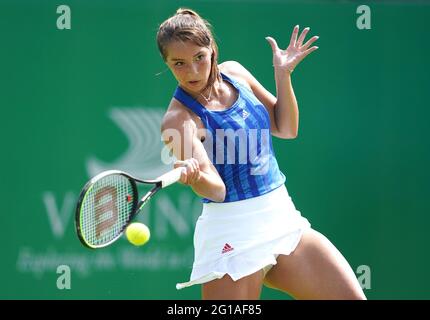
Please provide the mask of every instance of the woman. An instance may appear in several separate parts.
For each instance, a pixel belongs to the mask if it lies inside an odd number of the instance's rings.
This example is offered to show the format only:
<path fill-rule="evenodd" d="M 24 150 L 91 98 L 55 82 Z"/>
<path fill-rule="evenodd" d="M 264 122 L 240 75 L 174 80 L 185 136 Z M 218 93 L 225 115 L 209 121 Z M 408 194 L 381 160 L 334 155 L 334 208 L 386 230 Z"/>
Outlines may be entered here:
<path fill-rule="evenodd" d="M 194 236 L 195 258 L 190 281 L 178 284 L 178 289 L 197 284 L 202 284 L 202 299 L 258 299 L 263 284 L 288 293 L 298 299 L 365 299 L 363 292 L 350 266 L 337 249 L 321 234 L 311 228 L 309 223 L 296 209 L 284 185 L 285 177 L 279 169 L 273 150 L 270 134 L 283 139 L 294 139 L 298 132 L 298 109 L 291 82 L 291 73 L 304 57 L 317 49 L 313 44 L 319 37 L 313 37 L 303 44 L 308 28 L 304 29 L 298 38 L 299 26 L 294 28 L 288 48 L 281 51 L 273 38 L 266 38 L 272 47 L 277 93 L 276 98 L 269 92 L 238 62 L 230 61 L 218 64 L 218 49 L 208 24 L 194 11 L 180 8 L 175 14 L 160 25 L 157 35 L 157 42 L 161 55 L 178 82 L 178 86 L 163 119 L 161 131 L 163 139 L 178 160 L 174 167 L 186 166 L 180 182 L 191 187 L 195 193 L 203 198 L 203 211 L 197 222 Z"/>

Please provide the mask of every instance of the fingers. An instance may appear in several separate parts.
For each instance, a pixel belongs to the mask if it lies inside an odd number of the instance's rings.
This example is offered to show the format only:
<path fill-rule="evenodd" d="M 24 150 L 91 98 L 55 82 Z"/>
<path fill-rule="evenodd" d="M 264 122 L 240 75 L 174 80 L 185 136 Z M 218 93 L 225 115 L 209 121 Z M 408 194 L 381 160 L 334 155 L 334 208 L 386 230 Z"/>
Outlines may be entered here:
<path fill-rule="evenodd" d="M 320 47 L 314 46 L 310 48 L 305 51 L 304 50 L 303 57 L 303 58 L 310 54 L 311 53 L 319 48 Z"/>
<path fill-rule="evenodd" d="M 278 49 L 279 51 L 279 48 L 277 44 L 276 40 L 271 37 L 269 37 L 269 36 L 265 38 L 269 43 L 272 49 L 273 53 L 275 53 Z"/>
<path fill-rule="evenodd" d="M 296 25 L 293 30 L 290 41 L 290 45 L 289 46 L 295 47 L 297 39 L 297 37 L 299 29 L 299 25 Z"/>
<path fill-rule="evenodd" d="M 199 164 L 197 160 L 193 158 L 191 158 L 184 161 L 176 161 L 174 165 L 175 168 L 179 167 L 183 167 L 186 169 L 182 171 L 181 175 L 180 182 L 187 185 L 192 185 L 196 183 L 200 178 L 201 172 L 200 174 L 200 169 Z"/>
<path fill-rule="evenodd" d="M 317 40 L 320 38 L 318 36 L 314 36 L 306 42 L 301 48 L 301 49 L 306 50 Z"/>
<path fill-rule="evenodd" d="M 298 41 L 297 42 L 297 46 L 300 47 L 301 47 L 305 38 L 307 34 L 310 29 L 309 27 L 306 27 L 302 32 L 299 37 Z"/>
<path fill-rule="evenodd" d="M 200 176 L 200 171 L 199 164 L 197 160 L 193 158 L 191 158 L 187 160 L 188 166 L 186 166 L 187 170 L 188 180 L 187 179 L 187 184 L 192 185 L 198 181 Z"/>
<path fill-rule="evenodd" d="M 302 49 L 301 51 L 307 50 L 315 41 L 319 39 L 319 37 L 318 36 L 314 36 L 310 39 L 303 45 L 303 41 L 304 41 L 310 29 L 309 27 L 306 27 L 301 33 L 298 39 L 297 38 L 299 30 L 299 26 L 297 25 L 296 25 L 293 30 L 290 41 L 289 47 L 296 47 Z M 275 39 L 269 36 L 265 38 L 269 43 L 274 53 L 279 50 L 280 50 Z"/>
<path fill-rule="evenodd" d="M 181 176 L 179 182 L 186 184 L 187 180 L 187 170 L 182 170 L 181 172 Z M 183 167 L 185 168 L 186 165 L 185 161 L 184 161 L 179 160 L 174 163 L 174 168 Z"/>

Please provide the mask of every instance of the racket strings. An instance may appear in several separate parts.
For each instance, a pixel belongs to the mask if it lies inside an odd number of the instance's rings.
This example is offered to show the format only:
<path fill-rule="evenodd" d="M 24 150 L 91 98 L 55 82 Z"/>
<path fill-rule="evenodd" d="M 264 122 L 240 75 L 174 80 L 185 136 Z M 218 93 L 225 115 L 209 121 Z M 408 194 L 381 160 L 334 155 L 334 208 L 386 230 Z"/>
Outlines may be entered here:
<path fill-rule="evenodd" d="M 131 183 L 124 175 L 113 174 L 102 178 L 94 183 L 89 189 L 85 195 L 81 207 L 80 218 L 81 232 L 84 239 L 87 243 L 93 246 L 97 246 L 105 244 L 115 239 L 122 231 L 124 227 L 128 222 L 133 209 L 133 203 L 134 191 Z"/>

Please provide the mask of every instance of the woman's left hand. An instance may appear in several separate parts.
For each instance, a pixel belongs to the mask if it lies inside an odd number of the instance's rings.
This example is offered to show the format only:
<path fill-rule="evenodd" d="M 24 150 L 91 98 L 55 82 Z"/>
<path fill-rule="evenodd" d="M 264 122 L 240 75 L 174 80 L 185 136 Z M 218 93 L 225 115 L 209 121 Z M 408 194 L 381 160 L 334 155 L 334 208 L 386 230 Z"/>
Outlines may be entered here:
<path fill-rule="evenodd" d="M 310 28 L 308 27 L 303 30 L 298 39 L 297 38 L 299 30 L 299 26 L 298 25 L 294 27 L 291 37 L 290 43 L 286 50 L 281 50 L 278 46 L 276 40 L 271 37 L 266 37 L 266 39 L 272 47 L 273 55 L 273 66 L 279 69 L 286 70 L 290 73 L 293 72 L 294 68 L 309 54 L 319 48 L 317 46 L 309 47 L 320 37 L 314 36 L 310 39 L 304 44 L 302 44 Z"/>

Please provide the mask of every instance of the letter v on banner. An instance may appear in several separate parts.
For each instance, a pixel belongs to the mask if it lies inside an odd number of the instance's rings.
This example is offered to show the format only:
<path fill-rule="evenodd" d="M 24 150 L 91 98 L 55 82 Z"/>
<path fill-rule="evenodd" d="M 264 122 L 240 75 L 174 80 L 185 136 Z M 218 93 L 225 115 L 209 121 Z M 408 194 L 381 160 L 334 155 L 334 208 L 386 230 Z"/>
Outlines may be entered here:
<path fill-rule="evenodd" d="M 43 201 L 45 205 L 49 220 L 51 229 L 53 234 L 56 238 L 62 238 L 71 217 L 73 213 L 76 199 L 72 192 L 67 192 L 64 198 L 63 203 L 60 209 L 58 207 L 53 192 L 48 191 L 43 193 Z"/>

